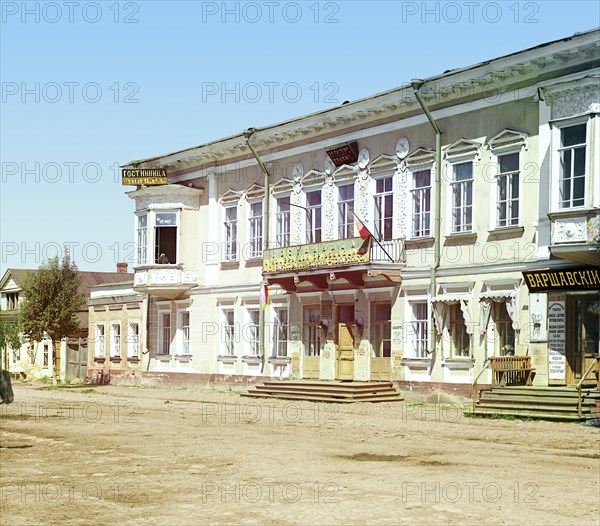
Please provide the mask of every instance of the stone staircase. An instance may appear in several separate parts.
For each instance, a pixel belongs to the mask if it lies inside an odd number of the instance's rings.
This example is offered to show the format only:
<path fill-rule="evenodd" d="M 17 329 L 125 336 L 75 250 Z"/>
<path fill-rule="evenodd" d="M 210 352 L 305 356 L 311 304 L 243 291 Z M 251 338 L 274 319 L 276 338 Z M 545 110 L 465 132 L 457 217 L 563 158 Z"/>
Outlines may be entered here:
<path fill-rule="evenodd" d="M 582 417 L 578 413 L 578 396 L 577 389 L 573 387 L 536 387 L 518 386 L 496 387 L 481 390 L 475 406 L 473 410 L 466 412 L 467 415 L 491 416 L 508 416 L 558 421 L 564 421 L 583 422 L 597 418 L 594 411 L 600 401 L 600 392 L 595 385 L 583 386 L 582 391 Z"/>
<path fill-rule="evenodd" d="M 391 382 L 354 382 L 297 380 L 299 381 L 266 381 L 255 386 L 241 396 L 285 399 L 292 400 L 303 400 L 319 402 L 342 403 L 367 402 L 380 402 L 403 401 L 400 391 L 395 388 Z"/>

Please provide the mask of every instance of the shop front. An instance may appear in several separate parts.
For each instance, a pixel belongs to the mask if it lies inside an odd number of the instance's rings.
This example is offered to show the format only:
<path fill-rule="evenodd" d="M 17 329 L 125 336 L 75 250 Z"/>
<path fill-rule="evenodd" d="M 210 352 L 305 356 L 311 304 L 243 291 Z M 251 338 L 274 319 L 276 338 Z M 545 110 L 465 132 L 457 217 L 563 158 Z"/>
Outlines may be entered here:
<path fill-rule="evenodd" d="M 547 305 L 545 312 L 546 316 L 548 359 L 548 385 L 577 385 L 600 354 L 600 271 L 596 268 L 583 266 L 556 270 L 549 270 L 523 273 L 531 295 L 541 296 Z M 532 317 L 532 333 L 539 332 L 544 322 L 543 318 L 544 312 L 533 312 Z"/>

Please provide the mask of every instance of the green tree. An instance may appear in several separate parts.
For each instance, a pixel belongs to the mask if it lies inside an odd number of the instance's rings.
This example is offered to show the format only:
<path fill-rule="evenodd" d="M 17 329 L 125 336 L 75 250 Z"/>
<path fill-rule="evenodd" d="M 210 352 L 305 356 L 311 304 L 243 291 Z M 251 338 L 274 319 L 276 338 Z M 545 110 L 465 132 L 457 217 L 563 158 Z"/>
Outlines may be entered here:
<path fill-rule="evenodd" d="M 7 370 L 9 369 L 9 363 L 8 354 L 9 348 L 16 349 L 21 348 L 22 342 L 20 335 L 20 330 L 18 324 L 14 322 L 9 322 L 0 318 L 0 354 L 1 358 L 0 363 L 2 369 Z"/>
<path fill-rule="evenodd" d="M 54 348 L 54 374 L 56 378 L 60 373 L 60 341 L 66 337 L 77 337 L 80 333 L 80 326 L 77 314 L 85 301 L 84 296 L 78 291 L 80 283 L 80 276 L 76 265 L 70 258 L 69 254 L 66 250 L 61 261 L 56 257 L 48 260 L 41 264 L 39 270 L 27 274 L 22 285 L 22 292 L 24 299 L 21 307 L 20 318 L 23 333 L 29 340 L 40 341 L 46 333 L 52 341 Z"/>

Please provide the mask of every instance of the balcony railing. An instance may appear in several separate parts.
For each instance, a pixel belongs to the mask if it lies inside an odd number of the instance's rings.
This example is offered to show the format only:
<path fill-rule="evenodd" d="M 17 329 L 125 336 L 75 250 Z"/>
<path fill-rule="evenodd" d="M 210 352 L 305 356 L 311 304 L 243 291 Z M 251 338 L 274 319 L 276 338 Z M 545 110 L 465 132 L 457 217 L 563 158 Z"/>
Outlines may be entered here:
<path fill-rule="evenodd" d="M 263 273 L 306 271 L 321 269 L 329 269 L 375 263 L 405 263 L 404 240 L 391 240 L 378 243 L 370 238 L 366 241 L 361 238 L 357 238 L 341 239 L 312 244 L 298 245 L 265 250 L 263 256 Z"/>
<path fill-rule="evenodd" d="M 198 285 L 199 279 L 199 275 L 198 271 L 185 269 L 180 265 L 147 265 L 135 268 L 134 281 L 134 290 L 167 298 L 172 299 L 176 297 L 180 294 Z"/>

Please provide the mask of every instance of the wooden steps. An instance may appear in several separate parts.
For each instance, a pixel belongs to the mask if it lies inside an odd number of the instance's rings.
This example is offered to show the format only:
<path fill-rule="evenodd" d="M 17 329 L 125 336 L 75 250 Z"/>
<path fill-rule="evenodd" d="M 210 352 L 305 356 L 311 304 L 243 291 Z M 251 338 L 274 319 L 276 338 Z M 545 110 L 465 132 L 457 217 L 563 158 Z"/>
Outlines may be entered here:
<path fill-rule="evenodd" d="M 268 381 L 255 386 L 246 393 L 242 393 L 242 396 L 286 399 L 291 400 L 303 400 L 319 402 L 342 403 L 403 401 L 400 392 L 389 382 L 359 382 L 319 381 Z"/>
<path fill-rule="evenodd" d="M 573 387 L 495 387 L 481 390 L 474 410 L 468 411 L 466 415 L 489 416 L 502 416 L 540 419 L 558 421 L 578 421 L 582 422 L 596 418 L 593 411 L 600 402 L 600 392 L 592 386 L 582 388 L 582 417 L 578 413 L 578 397 L 577 390 Z"/>

